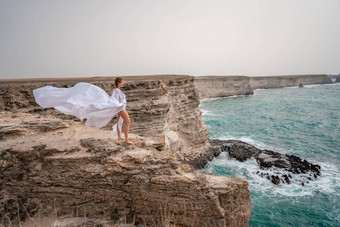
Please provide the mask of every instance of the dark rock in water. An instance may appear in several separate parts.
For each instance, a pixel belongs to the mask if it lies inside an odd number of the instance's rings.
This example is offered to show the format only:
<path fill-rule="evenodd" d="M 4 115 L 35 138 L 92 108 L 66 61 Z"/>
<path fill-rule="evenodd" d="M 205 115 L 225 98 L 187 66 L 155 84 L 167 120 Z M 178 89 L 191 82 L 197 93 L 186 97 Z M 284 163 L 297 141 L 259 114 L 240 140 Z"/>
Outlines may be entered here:
<path fill-rule="evenodd" d="M 287 184 L 291 184 L 291 182 L 288 176 L 289 175 L 283 175 L 284 180 Z"/>
<path fill-rule="evenodd" d="M 246 143 L 239 141 L 236 143 L 235 141 L 235 143 L 233 142 L 227 145 L 228 150 L 227 150 L 230 156 L 241 162 L 243 162 L 252 157 L 255 155 L 257 155 L 262 151 L 255 147 Z"/>
<path fill-rule="evenodd" d="M 275 175 L 271 176 L 271 182 L 277 185 L 280 183 L 280 178 L 277 176 L 273 176 Z"/>
<path fill-rule="evenodd" d="M 271 168 L 269 167 L 285 168 L 285 169 L 290 167 L 290 163 L 289 162 L 285 156 L 279 153 L 273 151 L 267 150 L 260 150 L 260 152 L 256 155 L 254 157 L 257 161 L 262 169 Z"/>
<path fill-rule="evenodd" d="M 270 168 L 275 168 L 284 170 L 290 172 L 291 174 L 284 174 L 275 176 L 273 175 L 269 176 L 269 175 L 259 171 L 256 173 L 260 176 L 266 178 L 275 184 L 284 183 L 291 184 L 292 174 L 305 174 L 309 175 L 306 180 L 318 179 L 316 178 L 321 175 L 320 171 L 321 167 L 319 165 L 313 164 L 296 156 L 292 155 L 282 154 L 269 150 L 262 150 L 244 142 L 236 140 L 229 140 L 225 141 L 221 140 L 210 140 L 211 147 L 215 152 L 215 154 L 218 149 L 221 152 L 228 152 L 230 157 L 239 161 L 243 162 L 253 157 L 258 163 L 261 170 L 266 170 Z"/>
<path fill-rule="evenodd" d="M 339 75 L 336 79 L 336 82 L 340 82 L 340 76 Z"/>
<path fill-rule="evenodd" d="M 299 83 L 299 87 L 304 87 L 302 83 Z"/>

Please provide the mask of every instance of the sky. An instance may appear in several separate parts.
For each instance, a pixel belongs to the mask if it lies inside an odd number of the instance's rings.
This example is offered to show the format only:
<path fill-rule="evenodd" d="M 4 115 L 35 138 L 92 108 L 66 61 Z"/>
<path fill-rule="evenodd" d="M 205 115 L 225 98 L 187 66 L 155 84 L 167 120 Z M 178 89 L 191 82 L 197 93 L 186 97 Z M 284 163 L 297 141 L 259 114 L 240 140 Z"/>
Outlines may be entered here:
<path fill-rule="evenodd" d="M 244 75 L 251 76 L 307 74 L 340 74 L 340 0 L 165 0 L 0 0 L 0 79 L 13 78 L 110 76 L 169 74 L 179 74 L 196 76 L 203 75 Z"/>

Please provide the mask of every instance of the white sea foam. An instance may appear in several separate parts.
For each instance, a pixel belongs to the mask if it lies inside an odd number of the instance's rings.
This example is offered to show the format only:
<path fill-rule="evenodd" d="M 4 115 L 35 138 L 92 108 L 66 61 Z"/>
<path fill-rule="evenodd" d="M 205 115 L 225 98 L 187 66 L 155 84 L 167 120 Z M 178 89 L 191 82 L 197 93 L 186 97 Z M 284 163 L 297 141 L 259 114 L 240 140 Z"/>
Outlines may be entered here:
<path fill-rule="evenodd" d="M 334 193 L 338 187 L 339 189 L 340 187 L 340 172 L 338 168 L 338 167 L 331 163 L 318 163 L 321 167 L 321 173 L 320 184 L 318 184 L 318 187 L 319 191 L 326 193 Z"/>
<path fill-rule="evenodd" d="M 340 84 L 340 83 L 337 82 L 333 83 L 335 82 L 328 84 L 315 84 L 307 85 L 303 85 L 303 88 L 313 88 L 323 86 L 339 86 Z M 255 89 L 254 91 L 254 95 L 258 95 L 258 92 L 260 92 L 264 90 L 275 89 L 301 89 L 300 87 L 296 86 L 292 86 L 288 87 L 276 88 L 258 89 Z"/>
<path fill-rule="evenodd" d="M 340 86 L 340 82 L 333 82 L 335 83 L 327 84 L 323 84 L 323 86 Z"/>
<path fill-rule="evenodd" d="M 258 89 L 254 89 L 254 93 L 257 91 L 266 90 L 268 89 L 260 88 L 256 88 Z"/>
<path fill-rule="evenodd" d="M 200 102 L 208 101 L 217 100 L 229 99 L 238 98 L 242 98 L 250 96 L 248 95 L 232 95 L 230 96 L 217 97 L 213 98 L 208 98 L 200 100 Z"/>
<path fill-rule="evenodd" d="M 339 86 L 340 84 L 340 83 L 332 83 L 328 84 L 318 84 L 308 85 L 304 85 L 305 88 L 313 88 L 323 86 Z"/>
<path fill-rule="evenodd" d="M 322 84 L 313 84 L 309 85 L 304 85 L 304 88 L 313 88 L 322 86 Z"/>
<path fill-rule="evenodd" d="M 201 102 L 215 100 L 220 100 L 225 99 L 231 96 L 227 96 L 225 97 L 220 97 L 210 98 L 206 98 L 199 101 Z"/>
<path fill-rule="evenodd" d="M 206 109 L 202 109 L 201 107 L 200 111 L 202 112 L 202 115 L 206 116 L 210 116 L 215 114 L 213 112 Z"/>

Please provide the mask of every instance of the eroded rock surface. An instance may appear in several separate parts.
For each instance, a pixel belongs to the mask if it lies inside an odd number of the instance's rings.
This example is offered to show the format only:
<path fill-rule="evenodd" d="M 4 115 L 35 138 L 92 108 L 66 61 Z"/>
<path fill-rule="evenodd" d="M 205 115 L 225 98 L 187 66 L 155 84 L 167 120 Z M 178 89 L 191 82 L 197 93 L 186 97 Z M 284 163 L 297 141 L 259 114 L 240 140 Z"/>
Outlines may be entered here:
<path fill-rule="evenodd" d="M 289 184 L 291 183 L 292 175 L 302 175 L 302 182 L 298 183 L 305 184 L 309 181 L 317 179 L 321 174 L 321 168 L 319 165 L 313 164 L 296 156 L 292 155 L 282 154 L 269 150 L 262 150 L 244 142 L 235 140 L 211 140 L 212 150 L 214 150 L 215 154 L 218 154 L 218 152 L 228 152 L 230 157 L 239 161 L 242 162 L 246 161 L 251 158 L 254 158 L 260 166 L 261 170 L 278 169 L 284 171 L 278 171 L 276 176 L 265 171 L 257 172 L 260 176 L 266 178 L 275 184 L 285 183 Z"/>
<path fill-rule="evenodd" d="M 204 155 L 209 150 L 208 135 L 208 131 L 201 119 L 201 113 L 198 108 L 199 102 L 199 98 L 195 90 L 194 77 L 188 76 L 142 76 L 138 77 L 124 77 L 125 84 L 122 90 L 126 95 L 128 103 L 126 107 L 132 122 L 130 132 L 147 137 L 160 137 L 164 138 L 164 146 L 166 150 L 171 150 L 176 153 L 177 158 L 185 159 L 188 162 L 195 162 L 198 157 Z M 63 120 L 79 121 L 75 117 L 63 114 L 53 109 L 42 109 L 35 103 L 32 90 L 43 86 L 50 85 L 58 87 L 70 87 L 81 81 L 85 82 L 89 82 L 102 88 L 110 94 L 114 86 L 113 83 L 114 78 L 84 78 L 82 79 L 73 79 L 67 80 L 63 79 L 47 81 L 31 81 L 27 80 L 19 81 L 0 81 L 0 110 L 32 113 L 36 113 L 42 116 L 47 116 L 52 115 Z M 113 119 L 104 129 L 111 129 L 117 119 Z"/>
<path fill-rule="evenodd" d="M 250 85 L 250 81 L 249 77 L 243 76 L 200 76 L 195 78 L 195 85 L 200 98 L 201 99 L 214 98 L 230 96 L 235 95 L 243 95 L 254 94 L 253 90 Z"/>
<path fill-rule="evenodd" d="M 109 128 L 105 129 L 86 128 L 83 123 L 70 116 L 61 114 L 53 109 L 43 110 L 35 104 L 31 92 L 33 88 L 49 84 L 62 87 L 73 86 L 77 81 L 59 81 L 49 82 L 43 81 L 1 84 L 0 89 L 5 98 L 1 96 L 0 125 L 0 223 L 7 226 L 54 217 L 53 224 L 70 223 L 84 225 L 94 225 L 113 226 L 124 223 L 132 225 L 163 226 L 172 224 L 179 226 L 247 226 L 251 208 L 248 183 L 242 179 L 216 176 L 198 171 L 195 167 L 210 155 L 207 130 L 202 121 L 192 77 L 184 76 L 165 77 L 127 78 L 124 92 L 127 96 L 128 108 L 132 121 L 131 135 L 134 145 L 130 145 L 111 139 Z M 113 81 L 94 80 L 90 82 L 110 91 Z"/>

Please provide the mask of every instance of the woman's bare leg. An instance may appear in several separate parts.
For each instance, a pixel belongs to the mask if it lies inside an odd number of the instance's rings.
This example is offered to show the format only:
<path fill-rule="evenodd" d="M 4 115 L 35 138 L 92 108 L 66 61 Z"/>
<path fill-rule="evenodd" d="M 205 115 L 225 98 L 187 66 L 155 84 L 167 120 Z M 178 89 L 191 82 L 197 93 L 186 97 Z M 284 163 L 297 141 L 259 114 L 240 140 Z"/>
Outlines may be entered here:
<path fill-rule="evenodd" d="M 119 112 L 117 115 L 117 130 L 118 140 L 123 140 L 123 137 L 122 139 L 121 134 L 119 128 L 119 120 L 121 116 Z"/>
<path fill-rule="evenodd" d="M 126 110 L 121 110 L 123 111 L 119 112 L 120 116 L 123 118 L 125 126 L 124 124 L 124 126 L 125 142 L 129 144 L 134 144 L 129 140 L 128 135 L 128 133 L 130 125 L 131 124 L 129 116 Z"/>

